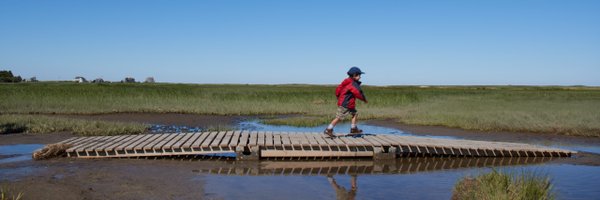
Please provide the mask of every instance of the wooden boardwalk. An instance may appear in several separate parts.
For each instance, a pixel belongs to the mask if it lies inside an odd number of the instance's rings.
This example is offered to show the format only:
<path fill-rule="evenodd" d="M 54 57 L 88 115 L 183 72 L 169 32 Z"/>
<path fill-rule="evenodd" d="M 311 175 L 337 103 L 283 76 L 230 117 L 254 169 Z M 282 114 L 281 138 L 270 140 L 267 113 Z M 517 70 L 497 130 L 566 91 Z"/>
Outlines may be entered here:
<path fill-rule="evenodd" d="M 497 142 L 490 142 L 466 140 L 438 139 L 409 136 L 400 136 L 388 134 L 366 135 L 362 137 L 345 137 L 329 138 L 321 133 L 260 132 L 233 131 L 215 132 L 156 134 L 109 136 L 75 137 L 59 142 L 73 146 L 66 151 L 69 157 L 95 158 L 102 157 L 136 157 L 221 154 L 226 153 L 235 153 L 238 160 L 257 160 L 261 158 L 330 158 L 353 157 L 371 157 L 375 159 L 390 159 L 398 157 L 567 157 L 577 152 L 526 144 Z"/>

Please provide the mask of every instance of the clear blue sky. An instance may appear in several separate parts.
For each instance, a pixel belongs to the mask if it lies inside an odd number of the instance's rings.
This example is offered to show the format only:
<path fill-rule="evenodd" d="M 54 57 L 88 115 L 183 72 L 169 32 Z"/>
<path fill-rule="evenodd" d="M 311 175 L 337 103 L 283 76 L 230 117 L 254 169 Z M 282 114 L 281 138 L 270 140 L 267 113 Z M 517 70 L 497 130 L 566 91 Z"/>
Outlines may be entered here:
<path fill-rule="evenodd" d="M 119 80 L 128 75 L 140 80 L 152 75 L 159 82 L 275 84 L 282 83 L 338 84 L 350 66 L 358 66 L 368 73 L 362 79 L 368 85 L 470 85 L 474 84 L 573 85 L 600 85 L 600 1 L 509 0 L 495 1 L 285 1 L 182 1 L 123 0 L 73 1 L 53 1 L 0 0 L 0 69 L 8 69 L 24 77 L 36 76 L 41 80 L 71 79 L 79 75 L 91 79 L 99 77 L 109 80 Z"/>

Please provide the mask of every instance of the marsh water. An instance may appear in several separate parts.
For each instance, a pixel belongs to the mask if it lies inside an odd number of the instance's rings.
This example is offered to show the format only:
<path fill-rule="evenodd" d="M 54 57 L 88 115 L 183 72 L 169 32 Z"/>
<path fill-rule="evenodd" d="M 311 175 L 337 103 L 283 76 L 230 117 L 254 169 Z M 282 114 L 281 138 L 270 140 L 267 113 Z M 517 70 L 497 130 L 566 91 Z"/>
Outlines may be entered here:
<path fill-rule="evenodd" d="M 212 164 L 206 164 L 206 160 L 200 159 L 169 160 L 165 163 L 175 168 L 184 162 L 191 175 L 183 179 L 203 183 L 203 198 L 212 199 L 383 199 L 450 199 L 455 182 L 466 176 L 473 176 L 493 170 L 491 169 L 516 173 L 531 172 L 546 175 L 551 178 L 558 199 L 598 199 L 600 195 L 600 166 L 593 164 L 583 164 L 570 161 L 575 158 L 401 158 L 390 161 L 375 161 L 368 159 L 323 160 L 265 160 L 257 162 L 239 162 L 230 158 L 216 159 Z M 0 145 L 0 181 L 27 179 L 47 169 L 43 167 L 30 167 L 28 163 L 36 163 L 29 158 L 32 151 L 44 146 L 40 144 Z M 246 120 L 238 123 L 236 129 L 257 131 L 321 132 L 326 126 L 308 127 L 275 126 L 263 124 L 260 120 Z M 539 140 L 523 141 L 522 142 L 588 152 L 593 155 L 600 154 L 600 147 L 596 146 Z M 409 132 L 393 128 L 364 124 L 358 126 L 367 133 L 379 134 L 416 135 Z M 339 124 L 336 128 L 337 133 L 346 133 L 350 128 L 350 124 Z M 419 134 L 415 136 L 441 138 L 462 139 L 458 137 Z M 198 127 L 170 127 L 182 130 L 202 130 Z M 2 167 L 15 163 L 20 167 Z M 158 125 L 154 127 L 163 129 L 167 126 Z M 353 182 L 357 190 L 351 190 Z"/>

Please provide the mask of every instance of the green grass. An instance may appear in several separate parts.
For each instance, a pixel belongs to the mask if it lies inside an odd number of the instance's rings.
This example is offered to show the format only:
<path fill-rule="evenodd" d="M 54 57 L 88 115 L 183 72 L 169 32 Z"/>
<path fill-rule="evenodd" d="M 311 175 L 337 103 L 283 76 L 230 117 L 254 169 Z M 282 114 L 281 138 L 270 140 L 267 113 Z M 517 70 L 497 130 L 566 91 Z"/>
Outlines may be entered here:
<path fill-rule="evenodd" d="M 14 114 L 7 115 L 0 115 L 0 134 L 15 133 L 25 132 L 30 133 L 44 133 L 61 132 L 65 131 L 80 135 L 88 136 L 93 135 L 111 135 L 134 134 L 140 134 L 145 132 L 149 125 L 133 123 L 110 122 L 74 119 L 62 118 L 43 116 L 22 115 Z"/>
<path fill-rule="evenodd" d="M 540 175 L 534 172 L 528 171 L 524 171 L 519 174 L 514 174 L 493 170 L 492 172 L 480 175 L 474 178 L 466 177 L 459 181 L 455 186 L 452 199 L 467 200 L 477 200 L 481 199 L 494 200 L 496 199 L 501 200 L 507 199 L 514 200 L 530 200 L 534 199 L 538 200 L 553 199 L 556 197 L 552 189 L 552 185 L 548 176 L 544 175 Z"/>
<path fill-rule="evenodd" d="M 19 200 L 23 198 L 24 194 L 21 192 L 19 192 L 15 194 L 15 192 L 7 187 L 3 186 L 1 187 L 0 188 L 0 200 Z"/>
<path fill-rule="evenodd" d="M 122 84 L 21 83 L 17 84 L 0 84 L 0 114 L 91 114 L 125 112 L 184 113 L 225 115 L 258 115 L 303 114 L 300 116 L 281 119 L 266 119 L 266 123 L 302 126 L 313 126 L 327 123 L 335 116 L 336 100 L 334 93 L 335 86 L 302 85 L 209 85 L 187 84 Z M 590 87 L 534 87 L 520 86 L 486 87 L 482 86 L 428 87 L 424 88 L 408 86 L 390 87 L 363 87 L 370 104 L 358 103 L 359 115 L 361 119 L 394 119 L 399 122 L 420 125 L 437 125 L 484 131 L 519 131 L 591 136 L 600 136 L 600 88 Z"/>

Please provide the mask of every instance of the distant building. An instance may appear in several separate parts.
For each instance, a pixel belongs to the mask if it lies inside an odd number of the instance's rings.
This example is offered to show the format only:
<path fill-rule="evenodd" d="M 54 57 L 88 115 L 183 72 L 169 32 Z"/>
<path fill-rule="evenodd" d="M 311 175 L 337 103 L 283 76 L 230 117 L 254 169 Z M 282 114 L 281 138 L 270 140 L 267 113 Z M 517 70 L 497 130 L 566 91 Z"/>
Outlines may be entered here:
<path fill-rule="evenodd" d="M 81 76 L 78 76 L 74 78 L 73 81 L 79 83 L 86 83 L 88 82 L 85 78 Z"/>
<path fill-rule="evenodd" d="M 101 78 L 96 78 L 96 79 L 91 82 L 93 83 L 104 83 L 105 81 Z"/>
<path fill-rule="evenodd" d="M 132 77 L 128 77 L 124 78 L 121 82 L 122 83 L 135 83 L 135 79 Z"/>
<path fill-rule="evenodd" d="M 147 77 L 144 82 L 145 83 L 155 83 L 155 81 L 153 77 Z"/>

